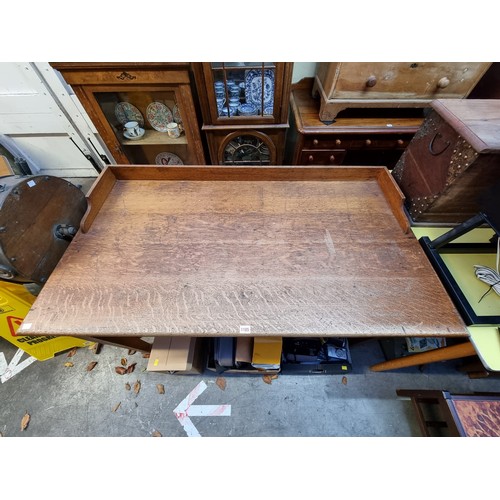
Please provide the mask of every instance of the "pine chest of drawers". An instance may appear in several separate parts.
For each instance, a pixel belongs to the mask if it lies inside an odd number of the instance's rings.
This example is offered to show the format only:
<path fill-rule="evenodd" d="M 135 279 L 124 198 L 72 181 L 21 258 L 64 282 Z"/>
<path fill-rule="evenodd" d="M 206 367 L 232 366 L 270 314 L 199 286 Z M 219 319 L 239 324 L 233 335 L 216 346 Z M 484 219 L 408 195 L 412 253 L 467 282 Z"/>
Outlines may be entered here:
<path fill-rule="evenodd" d="M 431 110 L 391 173 L 406 197 L 406 206 L 410 216 L 416 222 L 461 223 L 480 212 L 485 193 L 494 185 L 500 183 L 500 100 L 488 99 L 448 99 L 432 101 Z"/>
<path fill-rule="evenodd" d="M 474 62 L 370 62 L 343 63 L 323 62 L 317 64 L 313 94 L 318 94 L 321 100 L 320 121 L 334 121 L 339 112 L 347 108 L 426 107 L 433 100 L 447 98 L 462 98 L 467 97 L 492 63 Z"/>

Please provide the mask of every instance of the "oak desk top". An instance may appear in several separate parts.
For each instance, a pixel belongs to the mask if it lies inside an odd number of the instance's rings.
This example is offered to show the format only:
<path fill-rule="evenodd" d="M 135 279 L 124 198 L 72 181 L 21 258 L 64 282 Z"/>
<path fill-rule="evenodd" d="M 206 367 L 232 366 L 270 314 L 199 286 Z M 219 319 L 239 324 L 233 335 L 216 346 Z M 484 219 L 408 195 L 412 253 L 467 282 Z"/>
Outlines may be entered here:
<path fill-rule="evenodd" d="M 40 293 L 20 328 L 24 335 L 72 335 L 76 337 L 151 336 L 174 335 L 211 336 L 267 335 L 290 336 L 467 336 L 467 329 L 410 229 L 402 208 L 403 196 L 385 167 L 192 167 L 108 166 L 99 176 L 88 195 L 89 209 L 77 234 Z"/>

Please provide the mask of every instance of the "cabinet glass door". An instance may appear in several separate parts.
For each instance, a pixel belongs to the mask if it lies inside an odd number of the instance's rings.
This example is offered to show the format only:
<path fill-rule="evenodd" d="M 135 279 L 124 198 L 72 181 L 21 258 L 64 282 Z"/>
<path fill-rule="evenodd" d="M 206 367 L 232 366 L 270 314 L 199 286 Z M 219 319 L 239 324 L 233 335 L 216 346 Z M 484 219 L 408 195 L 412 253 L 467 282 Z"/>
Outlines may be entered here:
<path fill-rule="evenodd" d="M 93 96 L 104 116 L 106 126 L 110 128 L 117 141 L 116 152 L 123 153 L 131 164 L 149 164 L 166 165 L 195 164 L 196 160 L 189 146 L 190 138 L 189 131 L 184 129 L 183 118 L 183 111 L 179 105 L 180 100 L 177 95 L 176 89 L 146 90 L 142 89 L 130 90 L 117 89 L 116 91 L 102 91 L 93 92 Z"/>
<path fill-rule="evenodd" d="M 209 91 L 212 101 L 212 109 L 216 109 L 217 117 L 232 118 L 240 121 L 244 119 L 251 120 L 267 118 L 273 119 L 275 114 L 276 64 L 269 62 L 215 62 L 210 64 L 211 71 L 208 80 L 211 87 Z"/>

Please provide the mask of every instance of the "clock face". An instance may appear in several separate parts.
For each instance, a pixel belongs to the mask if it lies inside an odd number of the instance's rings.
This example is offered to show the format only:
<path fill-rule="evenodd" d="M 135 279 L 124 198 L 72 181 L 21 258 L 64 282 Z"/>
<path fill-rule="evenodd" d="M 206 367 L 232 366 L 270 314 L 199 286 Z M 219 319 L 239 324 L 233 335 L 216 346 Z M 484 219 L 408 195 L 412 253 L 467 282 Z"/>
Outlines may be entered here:
<path fill-rule="evenodd" d="M 183 165 L 183 161 L 176 155 L 172 153 L 168 152 L 164 152 L 159 154 L 158 154 L 155 159 L 155 163 L 158 165 L 164 165 L 162 166 L 173 165 Z"/>
<path fill-rule="evenodd" d="M 231 140 L 224 149 L 224 164 L 231 165 L 270 165 L 270 152 L 268 146 L 259 137 L 247 135 L 249 136 L 239 136 Z"/>

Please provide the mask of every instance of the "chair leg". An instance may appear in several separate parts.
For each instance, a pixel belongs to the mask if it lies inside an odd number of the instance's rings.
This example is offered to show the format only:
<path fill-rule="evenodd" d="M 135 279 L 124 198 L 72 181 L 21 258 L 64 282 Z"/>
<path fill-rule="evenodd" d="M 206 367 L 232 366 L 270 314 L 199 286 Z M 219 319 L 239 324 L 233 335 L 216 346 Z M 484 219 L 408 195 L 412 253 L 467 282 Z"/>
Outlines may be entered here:
<path fill-rule="evenodd" d="M 431 437 L 430 428 L 446 428 L 451 435 L 455 436 L 459 435 L 445 400 L 443 391 L 423 390 L 400 390 L 396 390 L 397 396 L 410 398 L 413 407 L 416 414 L 420 430 L 424 437 Z M 439 419 L 434 418 L 430 419 L 426 417 L 423 408 L 425 406 L 434 406 L 439 412 Z"/>
<path fill-rule="evenodd" d="M 431 350 L 420 353 L 402 357 L 372 365 L 370 368 L 373 371 L 383 371 L 396 369 L 415 366 L 428 363 L 451 360 L 476 355 L 477 354 L 471 342 L 468 341 L 461 344 Z"/>

